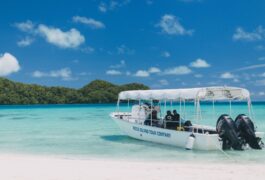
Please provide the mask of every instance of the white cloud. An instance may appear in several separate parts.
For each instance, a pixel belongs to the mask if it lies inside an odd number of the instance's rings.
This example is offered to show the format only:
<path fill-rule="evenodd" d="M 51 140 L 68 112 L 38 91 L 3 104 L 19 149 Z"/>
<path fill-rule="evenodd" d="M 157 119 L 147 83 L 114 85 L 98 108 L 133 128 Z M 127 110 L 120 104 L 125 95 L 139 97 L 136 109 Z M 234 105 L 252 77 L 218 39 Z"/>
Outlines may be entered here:
<path fill-rule="evenodd" d="M 182 87 L 183 86 L 186 86 L 188 84 L 184 82 L 181 82 Z"/>
<path fill-rule="evenodd" d="M 21 40 L 17 42 L 17 45 L 20 47 L 25 47 L 31 45 L 34 41 L 34 39 L 29 37 L 24 37 L 26 38 L 22 39 Z"/>
<path fill-rule="evenodd" d="M 53 27 L 50 27 L 43 24 L 36 26 L 30 21 L 28 19 L 28 21 L 20 23 L 15 23 L 15 27 L 16 27 L 20 30 L 32 35 L 32 36 L 36 36 L 38 35 L 42 37 L 49 43 L 61 48 L 75 48 L 79 46 L 83 43 L 85 42 L 85 38 L 77 29 L 73 28 L 68 31 L 62 31 L 61 29 Z M 34 39 L 29 37 L 25 37 L 27 38 L 21 40 L 21 41 L 17 42 L 18 46 L 26 46 L 30 45 L 33 41 Z"/>
<path fill-rule="evenodd" d="M 172 55 L 167 51 L 163 51 L 165 52 L 162 52 L 162 56 L 166 58 L 168 58 Z"/>
<path fill-rule="evenodd" d="M 148 5 L 152 5 L 154 2 L 151 0 L 146 0 L 146 4 Z"/>
<path fill-rule="evenodd" d="M 14 26 L 18 28 L 20 30 L 25 32 L 29 32 L 33 31 L 34 27 L 34 25 L 30 20 L 26 20 L 28 21 L 17 23 L 15 23 Z"/>
<path fill-rule="evenodd" d="M 265 56 L 261 57 L 259 57 L 258 60 L 261 61 L 265 61 Z"/>
<path fill-rule="evenodd" d="M 163 86 L 165 86 L 169 85 L 169 82 L 165 79 L 161 79 L 163 80 L 159 80 L 159 84 Z"/>
<path fill-rule="evenodd" d="M 265 72 L 261 74 L 260 73 L 260 77 L 265 77 Z"/>
<path fill-rule="evenodd" d="M 106 73 L 108 75 L 121 75 L 122 73 L 120 71 L 116 70 L 107 70 Z"/>
<path fill-rule="evenodd" d="M 241 81 L 237 78 L 235 78 L 234 77 L 233 82 L 237 83 Z"/>
<path fill-rule="evenodd" d="M 141 77 L 148 77 L 152 74 L 157 74 L 161 72 L 161 70 L 159 68 L 155 67 L 151 67 L 147 70 L 138 70 L 134 75 L 134 76 Z M 128 75 L 130 75 L 129 73 Z"/>
<path fill-rule="evenodd" d="M 240 75 L 243 79 L 247 81 L 251 80 L 252 76 L 248 73 L 244 73 Z"/>
<path fill-rule="evenodd" d="M 149 77 L 150 75 L 151 74 L 147 71 L 143 70 L 138 70 L 135 74 L 134 76 L 139 77 Z"/>
<path fill-rule="evenodd" d="M 18 61 L 12 54 L 8 53 L 4 53 L 4 55 L 0 55 L 0 76 L 7 76 L 11 74 L 19 71 L 20 70 L 20 66 Z"/>
<path fill-rule="evenodd" d="M 194 77 L 197 78 L 202 78 L 204 76 L 201 74 L 195 74 Z"/>
<path fill-rule="evenodd" d="M 39 78 L 43 77 L 48 76 L 48 74 L 40 71 L 38 69 L 36 72 L 35 70 L 32 74 L 33 77 Z"/>
<path fill-rule="evenodd" d="M 261 96 L 265 96 L 265 92 L 261 91 L 263 92 L 259 92 L 258 95 Z"/>
<path fill-rule="evenodd" d="M 119 3 L 117 1 L 111 0 L 109 4 L 109 9 L 112 10 L 116 8 L 117 6 L 118 8 Z"/>
<path fill-rule="evenodd" d="M 208 82 L 207 84 L 211 86 L 217 85 L 219 83 L 215 81 L 213 82 Z"/>
<path fill-rule="evenodd" d="M 178 0 L 178 1 L 186 3 L 199 2 L 203 1 L 201 0 Z"/>
<path fill-rule="evenodd" d="M 72 62 L 76 64 L 78 64 L 80 61 L 78 59 L 74 59 Z"/>
<path fill-rule="evenodd" d="M 261 51 L 265 50 L 265 46 L 263 45 L 259 45 L 255 47 L 255 49 Z"/>
<path fill-rule="evenodd" d="M 91 73 L 87 72 L 82 72 L 77 74 L 80 76 L 84 76 L 91 75 Z"/>
<path fill-rule="evenodd" d="M 253 32 L 246 32 L 243 28 L 239 27 L 236 30 L 233 36 L 234 41 L 235 40 L 250 41 L 256 41 L 261 40 L 265 38 L 265 30 L 262 26 L 258 26 Z"/>
<path fill-rule="evenodd" d="M 111 67 L 109 68 L 117 69 L 122 68 L 126 66 L 126 62 L 123 60 L 121 60 L 119 64 L 109 66 Z"/>
<path fill-rule="evenodd" d="M 101 2 L 98 7 L 99 11 L 103 12 L 103 13 L 107 12 L 107 8 L 106 4 Z"/>
<path fill-rule="evenodd" d="M 111 0 L 109 4 L 109 8 L 110 10 L 114 10 L 116 8 L 124 6 L 130 3 L 132 1 L 130 0 L 121 0 L 119 1 L 115 0 Z"/>
<path fill-rule="evenodd" d="M 211 65 L 207 63 L 204 59 L 199 58 L 193 62 L 190 63 L 190 66 L 196 68 L 207 68 L 211 66 Z"/>
<path fill-rule="evenodd" d="M 93 53 L 95 50 L 93 47 L 88 46 L 86 47 L 81 49 L 82 52 L 89 54 Z"/>
<path fill-rule="evenodd" d="M 103 12 L 104 13 L 110 10 L 115 10 L 113 9 L 119 8 L 126 5 L 130 3 L 131 0 L 110 0 L 109 3 L 101 2 L 98 7 L 99 11 Z"/>
<path fill-rule="evenodd" d="M 261 68 L 265 67 L 265 64 L 255 64 L 257 65 L 253 65 L 240 68 L 235 70 L 236 71 L 241 71 L 253 69 Z"/>
<path fill-rule="evenodd" d="M 170 35 L 192 35 L 193 31 L 194 30 L 187 30 L 181 25 L 179 21 L 174 15 L 166 14 L 163 16 L 162 16 L 160 21 L 157 26 L 158 26 L 162 29 L 162 33 L 163 32 Z"/>
<path fill-rule="evenodd" d="M 184 75 L 192 73 L 191 69 L 190 69 L 186 66 L 177 66 L 177 67 L 166 69 L 164 72 L 164 74 L 169 75 Z"/>
<path fill-rule="evenodd" d="M 75 16 L 71 19 L 73 19 L 73 22 L 77 23 L 81 23 L 86 25 L 90 27 L 90 28 L 97 29 L 101 29 L 105 28 L 105 25 L 101 22 L 91 18 L 83 17 L 79 16 Z"/>
<path fill-rule="evenodd" d="M 55 70 L 48 72 L 43 72 L 38 70 L 33 72 L 32 76 L 36 78 L 48 77 L 55 78 L 62 78 L 64 80 L 70 80 L 74 79 L 72 77 L 72 73 L 71 69 L 67 68 L 62 68 L 64 69 Z"/>
<path fill-rule="evenodd" d="M 261 79 L 263 80 L 257 80 L 255 83 L 256 86 L 265 86 L 265 79 Z"/>
<path fill-rule="evenodd" d="M 160 73 L 161 71 L 159 68 L 155 67 L 150 67 L 148 71 L 150 73 Z"/>
<path fill-rule="evenodd" d="M 40 24 L 38 27 L 38 33 L 45 38 L 47 42 L 52 44 L 61 48 L 75 48 L 85 42 L 85 37 L 77 30 L 73 28 L 68 31 L 65 32 L 58 28 L 51 27 L 45 26 L 47 25 Z"/>
<path fill-rule="evenodd" d="M 135 53 L 135 50 L 133 49 L 131 49 L 124 45 L 120 45 L 122 46 L 117 47 L 117 53 L 121 55 L 124 54 L 131 55 Z"/>
<path fill-rule="evenodd" d="M 224 72 L 226 73 L 221 74 L 220 78 L 223 79 L 234 79 L 235 77 L 235 75 L 229 72 Z"/>

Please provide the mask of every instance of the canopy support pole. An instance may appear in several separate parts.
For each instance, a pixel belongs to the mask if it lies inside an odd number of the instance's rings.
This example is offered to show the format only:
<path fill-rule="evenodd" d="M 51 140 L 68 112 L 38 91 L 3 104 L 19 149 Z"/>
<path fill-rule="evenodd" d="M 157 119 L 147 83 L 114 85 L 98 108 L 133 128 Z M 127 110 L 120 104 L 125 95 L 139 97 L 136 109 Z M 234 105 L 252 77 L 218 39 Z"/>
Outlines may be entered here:
<path fill-rule="evenodd" d="M 248 114 L 251 119 L 251 105 L 250 100 L 249 98 L 247 103 L 248 105 Z"/>
<path fill-rule="evenodd" d="M 184 104 L 184 119 L 186 119 L 186 105 L 185 98 L 183 102 Z"/>
<path fill-rule="evenodd" d="M 164 113 L 166 116 L 166 107 L 167 109 L 166 99 L 164 102 Z"/>
<path fill-rule="evenodd" d="M 213 106 L 213 114 L 212 112 L 213 116 L 213 121 L 216 115 L 215 108 L 215 102 L 214 98 L 212 102 Z"/>
<path fill-rule="evenodd" d="M 153 100 L 151 98 L 151 112 L 150 116 L 151 118 L 150 123 L 152 127 L 152 117 L 153 105 Z"/>
<path fill-rule="evenodd" d="M 142 108 L 141 105 L 141 100 L 139 98 L 139 105 L 138 118 L 140 116 L 140 112 Z"/>
<path fill-rule="evenodd" d="M 232 107 L 231 98 L 229 101 L 229 112 L 231 118 L 232 115 Z"/>
<path fill-rule="evenodd" d="M 252 108 L 250 108 L 251 110 L 251 118 L 254 122 L 255 120 L 255 114 L 254 113 L 252 103 L 250 107 Z"/>
<path fill-rule="evenodd" d="M 128 102 L 127 106 L 128 104 L 128 110 L 130 110 L 129 103 L 129 98 L 127 104 Z"/>
<path fill-rule="evenodd" d="M 248 98 L 248 110 L 249 112 L 248 113 L 250 118 L 254 121 L 255 119 L 252 105 L 251 100 L 252 99 Z"/>
<path fill-rule="evenodd" d="M 202 124 L 202 114 L 200 104 L 199 105 L 199 118 L 201 119 L 199 119 Z M 205 127 L 202 128 L 203 133 L 203 135 L 205 131 Z"/>
<path fill-rule="evenodd" d="M 117 106 L 116 111 L 119 112 L 119 109 L 120 99 L 118 99 L 117 104 Z"/>
<path fill-rule="evenodd" d="M 164 100 L 164 114 L 166 117 L 166 108 L 167 104 L 166 106 L 166 100 Z M 166 124 L 164 120 L 164 117 L 163 120 L 164 128 L 166 128 Z"/>
<path fill-rule="evenodd" d="M 197 98 L 194 102 L 194 117 L 192 118 L 196 119 L 197 107 Z"/>
<path fill-rule="evenodd" d="M 118 98 L 116 111 L 118 112 L 118 116 L 120 116 L 120 110 L 119 106 L 120 102 L 120 98 L 119 100 Z"/>
<path fill-rule="evenodd" d="M 196 121 L 197 126 L 199 122 L 200 105 L 200 101 L 198 98 L 196 101 L 196 117 L 197 115 Z M 197 134 L 198 132 L 198 126 L 197 128 Z"/>
<path fill-rule="evenodd" d="M 181 113 L 182 115 L 181 110 L 182 112 L 181 105 L 181 97 L 180 99 L 180 103 L 179 101 L 180 110 L 179 108 L 180 113 L 178 114 L 180 114 L 179 121 L 179 126 L 181 129 Z"/>
<path fill-rule="evenodd" d="M 158 104 L 159 108 L 160 112 L 159 111 L 160 115 L 160 119 L 163 117 L 161 109 L 161 102 L 160 100 Z"/>

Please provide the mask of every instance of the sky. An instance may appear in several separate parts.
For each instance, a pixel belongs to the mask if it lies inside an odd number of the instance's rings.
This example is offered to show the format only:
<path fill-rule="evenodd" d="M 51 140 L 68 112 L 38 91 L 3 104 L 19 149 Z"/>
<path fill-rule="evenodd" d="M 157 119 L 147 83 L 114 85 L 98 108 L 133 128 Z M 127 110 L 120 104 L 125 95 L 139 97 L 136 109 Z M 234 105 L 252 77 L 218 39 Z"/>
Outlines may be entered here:
<path fill-rule="evenodd" d="M 246 88 L 250 90 L 254 99 L 265 100 L 265 1 L 261 0 L 250 1 L 246 0 L 166 0 L 85 0 L 65 1 L 3 0 L 1 4 L 0 19 L 0 76 L 19 82 L 39 84 L 49 86 L 61 86 L 79 88 L 96 79 L 106 80 L 116 84 L 122 84 L 134 82 L 144 83 L 153 89 L 217 86 L 233 86 Z"/>

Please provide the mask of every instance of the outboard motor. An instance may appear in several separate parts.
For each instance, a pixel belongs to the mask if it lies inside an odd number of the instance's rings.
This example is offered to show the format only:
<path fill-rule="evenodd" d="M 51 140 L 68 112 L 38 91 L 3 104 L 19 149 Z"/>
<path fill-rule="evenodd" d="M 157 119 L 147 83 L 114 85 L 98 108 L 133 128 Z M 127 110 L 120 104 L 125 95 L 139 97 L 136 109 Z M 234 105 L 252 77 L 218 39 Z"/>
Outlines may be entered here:
<path fill-rule="evenodd" d="M 223 114 L 218 118 L 216 126 L 216 130 L 219 135 L 220 138 L 222 138 L 223 144 L 223 150 L 230 149 L 231 147 L 235 150 L 243 150 L 242 147 L 242 143 L 240 139 L 238 137 L 237 131 L 235 123 L 229 115 L 225 114 Z"/>
<path fill-rule="evenodd" d="M 262 149 L 259 143 L 261 140 L 261 139 L 256 137 L 255 132 L 254 124 L 253 123 L 249 117 L 244 114 L 241 114 L 236 117 L 235 122 L 237 128 L 239 132 L 239 136 L 243 139 L 244 139 L 246 144 L 247 142 L 251 148 L 256 149 Z"/>

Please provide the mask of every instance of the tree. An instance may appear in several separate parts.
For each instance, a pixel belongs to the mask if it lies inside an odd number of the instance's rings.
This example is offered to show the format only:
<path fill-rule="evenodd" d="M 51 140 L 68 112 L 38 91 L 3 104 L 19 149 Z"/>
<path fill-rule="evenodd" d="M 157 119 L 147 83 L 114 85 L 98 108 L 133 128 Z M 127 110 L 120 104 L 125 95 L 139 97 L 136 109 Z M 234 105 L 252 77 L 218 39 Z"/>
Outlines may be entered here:
<path fill-rule="evenodd" d="M 127 84 L 119 86 L 106 81 L 100 80 L 95 80 L 86 85 L 80 89 L 67 88 L 63 87 L 50 87 L 42 86 L 34 84 L 25 84 L 17 82 L 14 82 L 4 78 L 0 78 L 0 104 L 4 105 L 15 104 L 71 104 L 94 103 L 113 103 L 117 101 L 117 97 L 119 92 L 127 90 L 141 90 L 148 89 L 150 88 L 142 84 L 136 83 Z"/>

